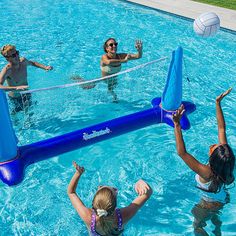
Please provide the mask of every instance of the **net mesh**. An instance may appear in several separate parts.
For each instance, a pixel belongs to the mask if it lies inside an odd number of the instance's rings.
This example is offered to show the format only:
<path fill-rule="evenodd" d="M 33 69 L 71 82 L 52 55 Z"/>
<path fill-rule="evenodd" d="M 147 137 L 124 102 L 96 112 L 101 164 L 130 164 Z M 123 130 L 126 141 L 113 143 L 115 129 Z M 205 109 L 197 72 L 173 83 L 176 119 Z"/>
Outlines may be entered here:
<path fill-rule="evenodd" d="M 114 75 L 107 77 L 95 79 L 87 81 L 78 76 L 74 76 L 70 79 L 73 83 L 55 86 L 48 88 L 35 89 L 21 92 L 19 98 L 15 99 L 10 99 L 9 103 L 14 127 L 16 130 L 21 145 L 66 133 L 105 121 L 146 109 L 151 107 L 150 103 L 153 98 L 161 96 L 165 83 L 168 67 L 167 58 L 163 58 L 140 65 L 120 72 Z M 112 95 L 108 91 L 107 80 L 117 80 L 117 85 L 113 88 L 118 98 L 115 105 Z"/>

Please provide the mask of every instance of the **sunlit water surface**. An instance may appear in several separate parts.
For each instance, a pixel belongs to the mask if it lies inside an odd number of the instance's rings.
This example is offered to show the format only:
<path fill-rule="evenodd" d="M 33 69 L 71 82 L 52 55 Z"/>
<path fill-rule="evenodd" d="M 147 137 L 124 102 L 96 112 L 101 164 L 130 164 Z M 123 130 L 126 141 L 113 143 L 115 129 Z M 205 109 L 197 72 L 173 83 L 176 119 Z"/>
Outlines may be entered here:
<path fill-rule="evenodd" d="M 209 145 L 217 142 L 217 133 L 214 100 L 219 93 L 230 87 L 235 87 L 236 71 L 236 57 L 235 53 L 236 35 L 220 30 L 216 36 L 211 38 L 198 38 L 192 30 L 192 22 L 150 9 L 140 7 L 123 1 L 89 0 L 84 1 L 48 0 L 43 1 L 17 0 L 13 1 L 1 0 L 0 5 L 1 13 L 0 38 L 1 44 L 15 44 L 23 57 L 54 66 L 54 70 L 49 72 L 34 68 L 29 68 L 29 82 L 32 89 L 72 83 L 71 76 L 79 75 L 88 80 L 100 77 L 99 61 L 103 53 L 102 44 L 108 37 L 115 37 L 119 43 L 119 52 L 135 52 L 134 43 L 135 39 L 143 39 L 143 58 L 123 65 L 124 70 L 146 62 L 167 56 L 167 60 L 119 77 L 119 83 L 116 90 L 119 98 L 119 103 L 115 104 L 107 93 L 105 83 L 100 83 L 92 90 L 86 90 L 76 87 L 40 92 L 33 94 L 34 105 L 32 109 L 33 114 L 28 119 L 22 112 L 11 116 L 20 146 L 73 131 L 90 125 L 149 108 L 152 98 L 161 96 L 165 83 L 172 51 L 178 46 L 183 46 L 184 53 L 183 99 L 194 102 L 198 109 L 189 116 L 192 126 L 190 130 L 184 132 L 187 150 L 201 161 L 206 163 Z M 71 205 L 66 193 L 68 183 L 74 172 L 71 160 L 75 160 L 86 169 L 78 185 L 77 192 L 87 206 L 91 206 L 92 199 L 98 185 L 105 184 L 115 186 L 119 189 L 118 201 L 120 207 L 128 205 L 136 196 L 133 185 L 140 178 L 146 179 L 154 190 L 153 196 L 126 227 L 125 235 L 193 235 L 191 208 L 200 200 L 200 191 L 195 188 L 194 174 L 176 154 L 173 129 L 165 124 L 158 124 L 139 130 L 34 164 L 27 168 L 24 181 L 16 187 L 10 187 L 0 184 L 0 235 L 87 235 L 86 228 Z M 227 125 L 227 133 L 229 142 L 236 153 L 235 121 L 236 107 L 236 94 L 234 90 L 222 103 Z M 221 217 L 223 235 L 236 235 L 236 188 L 231 188 L 231 202 L 224 207 Z M 210 222 L 206 229 L 210 233 L 213 228 Z M 4 67 L 5 61 L 1 57 L 0 66 Z"/>

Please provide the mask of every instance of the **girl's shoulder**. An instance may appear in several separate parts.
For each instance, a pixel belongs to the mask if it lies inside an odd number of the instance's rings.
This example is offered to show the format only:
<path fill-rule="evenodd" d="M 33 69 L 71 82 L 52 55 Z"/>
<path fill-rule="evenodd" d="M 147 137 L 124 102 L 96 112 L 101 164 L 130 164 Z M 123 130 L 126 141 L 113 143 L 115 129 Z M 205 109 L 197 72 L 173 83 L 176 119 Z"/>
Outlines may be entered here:
<path fill-rule="evenodd" d="M 198 182 L 202 184 L 207 184 L 211 182 L 211 179 L 207 179 L 202 177 L 197 174 L 196 174 L 195 178 L 197 182 Z"/>
<path fill-rule="evenodd" d="M 90 228 L 91 222 L 92 222 L 92 218 L 93 210 L 91 208 L 87 208 L 87 213 L 86 220 L 84 221 L 87 227 Z"/>

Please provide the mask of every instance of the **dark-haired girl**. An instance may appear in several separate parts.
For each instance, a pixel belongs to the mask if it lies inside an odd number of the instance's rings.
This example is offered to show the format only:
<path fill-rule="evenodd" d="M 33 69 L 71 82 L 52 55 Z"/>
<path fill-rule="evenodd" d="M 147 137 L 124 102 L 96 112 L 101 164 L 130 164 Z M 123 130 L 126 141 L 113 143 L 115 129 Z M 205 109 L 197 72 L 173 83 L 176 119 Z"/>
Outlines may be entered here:
<path fill-rule="evenodd" d="M 117 50 L 118 44 L 114 38 L 110 38 L 105 41 L 105 42 L 103 46 L 105 52 L 106 53 L 102 56 L 100 64 L 101 68 L 102 76 L 103 77 L 115 74 L 121 71 L 121 63 L 125 63 L 129 60 L 133 60 L 138 59 L 142 57 L 142 41 L 140 40 L 136 40 L 135 46 L 137 50 L 137 54 L 119 53 L 117 53 Z M 114 91 L 115 85 L 116 87 L 117 82 L 116 78 L 112 77 L 112 78 L 106 80 L 106 82 L 108 86 L 108 91 L 113 97 L 113 101 L 116 102 L 117 100 L 117 96 L 115 92 Z"/>
<path fill-rule="evenodd" d="M 196 174 L 197 187 L 202 190 L 202 201 L 194 207 L 192 211 L 194 218 L 194 231 L 195 235 L 208 235 L 204 228 L 208 219 L 216 226 L 213 232 L 216 235 L 221 235 L 221 231 L 220 228 L 222 223 L 218 216 L 219 211 L 225 204 L 229 202 L 229 195 L 225 186 L 232 184 L 234 180 L 234 176 L 233 172 L 235 164 L 235 157 L 232 150 L 228 144 L 226 136 L 226 127 L 221 105 L 222 99 L 231 92 L 232 88 L 230 88 L 216 98 L 216 113 L 218 128 L 218 144 L 211 145 L 209 151 L 209 160 L 208 164 L 202 164 L 190 154 L 186 150 L 183 138 L 180 124 L 180 120 L 184 112 L 183 104 L 173 116 L 173 118 L 175 129 L 176 146 L 178 154 L 183 160 Z"/>

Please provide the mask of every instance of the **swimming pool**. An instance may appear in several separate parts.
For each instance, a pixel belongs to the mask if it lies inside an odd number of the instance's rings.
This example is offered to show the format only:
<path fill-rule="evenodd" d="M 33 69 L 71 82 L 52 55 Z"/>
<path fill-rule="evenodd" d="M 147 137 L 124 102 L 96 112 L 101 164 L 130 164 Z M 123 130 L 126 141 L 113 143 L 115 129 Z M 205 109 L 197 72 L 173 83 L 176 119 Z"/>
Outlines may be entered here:
<path fill-rule="evenodd" d="M 100 77 L 99 64 L 100 57 L 103 53 L 102 44 L 110 36 L 117 38 L 119 45 L 119 51 L 134 51 L 134 40 L 140 37 L 144 43 L 144 54 L 142 59 L 128 63 L 124 69 L 165 56 L 170 56 L 172 50 L 181 45 L 184 49 L 185 62 L 184 75 L 184 100 L 192 100 L 197 106 L 197 111 L 189 116 L 193 128 L 184 133 L 187 149 L 201 161 L 207 160 L 208 146 L 217 141 L 214 99 L 220 92 L 235 84 L 235 51 L 236 35 L 221 31 L 214 38 L 204 39 L 196 37 L 192 29 L 192 22 L 153 10 L 140 7 L 120 1 L 96 1 L 96 7 L 93 0 L 79 2 L 74 0 L 68 1 L 27 1 L 17 0 L 13 3 L 3 0 L 0 4 L 1 10 L 1 44 L 11 43 L 16 45 L 24 57 L 55 66 L 53 71 L 46 73 L 33 67 L 29 71 L 29 81 L 32 88 L 43 87 L 71 83 L 70 76 L 78 74 L 87 79 Z M 5 235 L 87 235 L 86 229 L 67 198 L 66 189 L 73 172 L 72 159 L 85 167 L 86 171 L 78 186 L 78 192 L 88 207 L 98 185 L 103 184 L 115 185 L 119 190 L 119 206 L 127 205 L 135 196 L 133 184 L 140 177 L 147 179 L 154 189 L 154 194 L 147 204 L 132 220 L 126 228 L 125 235 L 192 235 L 192 218 L 191 210 L 200 197 L 199 191 L 195 188 L 194 175 L 176 155 L 173 129 L 164 125 L 156 125 L 41 162 L 27 168 L 25 180 L 19 185 L 10 188 L 0 183 L 0 231 Z M 138 111 L 149 107 L 150 101 L 153 97 L 160 96 L 164 87 L 168 61 L 160 69 L 154 67 L 149 71 L 136 72 L 121 78 L 117 90 L 120 94 L 120 102 L 116 104 L 111 103 L 103 83 L 93 91 L 83 91 L 78 88 L 66 90 L 54 90 L 52 101 L 37 114 L 37 105 L 34 118 L 36 123 L 31 126 L 23 128 L 20 115 L 14 123 L 21 144 L 29 143 L 71 131 L 84 126 Z M 235 235 L 236 191 L 234 187 L 231 191 L 231 203 L 225 206 L 221 218 L 223 222 L 222 229 L 223 235 Z M 224 100 L 223 104 L 227 125 L 227 132 L 230 143 L 235 151 L 236 139 L 234 134 L 235 126 L 233 122 L 236 109 L 234 105 L 236 97 L 234 90 L 228 99 Z M 54 117 L 44 116 L 58 102 L 59 98 L 63 109 Z M 46 105 L 49 97 L 40 95 L 34 99 Z M 0 63 L 1 67 L 6 63 L 1 57 Z M 187 75 L 191 83 L 186 80 Z"/>

